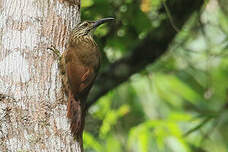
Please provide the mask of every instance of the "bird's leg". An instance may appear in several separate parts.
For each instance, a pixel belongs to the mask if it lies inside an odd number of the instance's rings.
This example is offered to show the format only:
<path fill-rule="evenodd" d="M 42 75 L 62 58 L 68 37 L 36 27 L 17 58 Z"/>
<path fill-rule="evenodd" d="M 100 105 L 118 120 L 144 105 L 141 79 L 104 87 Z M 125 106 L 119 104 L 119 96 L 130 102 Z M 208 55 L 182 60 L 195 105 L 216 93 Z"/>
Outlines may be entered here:
<path fill-rule="evenodd" d="M 46 48 L 49 49 L 54 52 L 55 56 L 56 54 L 59 60 L 61 59 L 61 55 L 59 50 L 54 47 L 56 46 L 52 45 L 51 46 L 51 47 Z"/>

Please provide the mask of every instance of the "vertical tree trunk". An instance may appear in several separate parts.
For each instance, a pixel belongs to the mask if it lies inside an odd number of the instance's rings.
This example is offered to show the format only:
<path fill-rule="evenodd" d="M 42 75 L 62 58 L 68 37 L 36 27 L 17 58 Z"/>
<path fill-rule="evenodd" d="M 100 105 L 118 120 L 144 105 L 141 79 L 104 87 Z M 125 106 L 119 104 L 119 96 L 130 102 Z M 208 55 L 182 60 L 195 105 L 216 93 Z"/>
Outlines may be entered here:
<path fill-rule="evenodd" d="M 0 0 L 0 151 L 6 152 L 7 151 L 80 151 L 78 143 L 74 141 L 71 135 L 68 121 L 66 117 L 66 102 L 61 87 L 61 82 L 58 70 L 56 56 L 46 48 L 53 44 L 61 51 L 63 51 L 69 32 L 80 20 L 79 6 L 77 4 L 79 0 L 74 4 L 72 0 L 70 3 L 65 0 Z"/>

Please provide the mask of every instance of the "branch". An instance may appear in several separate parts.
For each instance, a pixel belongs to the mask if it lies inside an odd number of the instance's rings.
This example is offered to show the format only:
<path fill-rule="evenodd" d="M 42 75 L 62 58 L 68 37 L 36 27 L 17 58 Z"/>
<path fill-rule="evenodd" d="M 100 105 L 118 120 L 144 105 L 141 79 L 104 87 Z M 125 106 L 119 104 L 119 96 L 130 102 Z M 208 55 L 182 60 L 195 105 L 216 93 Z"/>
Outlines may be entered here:
<path fill-rule="evenodd" d="M 89 96 L 87 107 L 88 108 L 97 101 L 96 100 L 105 94 L 110 90 L 114 88 L 125 81 L 127 81 L 130 76 L 144 69 L 148 65 L 154 62 L 162 55 L 167 51 L 169 46 L 175 37 L 178 33 L 175 31 L 170 23 L 169 18 L 165 18 L 161 23 L 159 27 L 149 33 L 147 37 L 134 49 L 133 49 L 131 54 L 119 60 L 112 64 L 105 70 L 99 75 L 91 92 Z M 170 13 L 175 24 L 180 30 L 185 23 L 194 12 L 200 10 L 203 4 L 203 0 L 176 0 L 174 1 L 167 1 L 166 4 L 169 9 Z M 161 8 L 161 12 L 165 12 L 164 8 Z"/>

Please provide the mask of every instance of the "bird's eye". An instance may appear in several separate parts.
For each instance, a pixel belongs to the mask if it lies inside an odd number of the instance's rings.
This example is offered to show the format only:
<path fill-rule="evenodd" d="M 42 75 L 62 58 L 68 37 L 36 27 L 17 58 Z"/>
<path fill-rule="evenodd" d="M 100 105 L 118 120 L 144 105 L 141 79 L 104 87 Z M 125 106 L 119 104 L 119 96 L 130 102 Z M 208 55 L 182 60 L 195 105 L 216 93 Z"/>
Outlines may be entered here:
<path fill-rule="evenodd" d="M 88 26 L 88 23 L 87 22 L 83 23 L 82 27 L 83 26 L 84 27 Z"/>

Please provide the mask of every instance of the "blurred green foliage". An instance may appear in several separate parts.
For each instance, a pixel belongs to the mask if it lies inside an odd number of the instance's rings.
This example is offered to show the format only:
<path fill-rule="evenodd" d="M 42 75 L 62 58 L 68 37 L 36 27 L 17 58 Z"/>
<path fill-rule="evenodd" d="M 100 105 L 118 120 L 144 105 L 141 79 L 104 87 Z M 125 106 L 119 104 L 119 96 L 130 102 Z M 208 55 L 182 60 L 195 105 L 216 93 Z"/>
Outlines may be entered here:
<path fill-rule="evenodd" d="M 84 135 L 85 148 L 87 152 L 228 152 L 228 89 L 228 27 L 227 0 L 211 0 L 205 3 L 205 8 L 201 14 L 193 14 L 191 18 L 180 32 L 170 47 L 169 51 L 165 54 L 155 63 L 148 66 L 142 71 L 132 76 L 129 80 L 99 99 L 96 104 L 90 108 Z M 103 53 L 103 68 L 115 61 L 126 55 L 141 42 L 146 35 L 159 25 L 161 20 L 168 16 L 165 14 L 159 14 L 158 11 L 162 4 L 162 0 L 82 0 L 82 19 L 93 20 L 98 18 L 112 16 L 116 18 L 115 24 L 104 25 L 95 32 L 96 39 Z"/>

